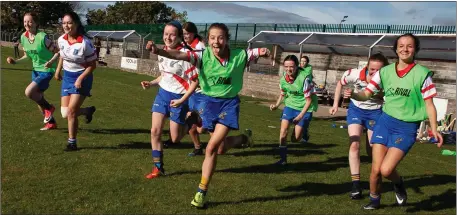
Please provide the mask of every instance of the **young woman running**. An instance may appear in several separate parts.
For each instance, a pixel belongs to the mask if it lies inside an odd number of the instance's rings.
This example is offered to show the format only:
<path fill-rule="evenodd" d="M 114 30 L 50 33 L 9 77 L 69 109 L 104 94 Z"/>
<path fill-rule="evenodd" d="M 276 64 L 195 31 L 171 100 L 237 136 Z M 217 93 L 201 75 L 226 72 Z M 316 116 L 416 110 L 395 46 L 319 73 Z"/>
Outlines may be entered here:
<path fill-rule="evenodd" d="M 194 145 L 194 150 L 187 155 L 192 156 L 203 155 L 203 151 L 200 140 L 199 134 L 203 132 L 201 120 L 199 113 L 201 102 L 201 89 L 197 88 L 195 92 L 191 95 L 188 101 L 189 106 L 188 119 L 190 123 L 189 135 Z M 192 51 L 200 51 L 202 52 L 205 48 L 202 37 L 198 33 L 196 25 L 192 22 L 186 22 L 183 26 L 184 42 L 194 50 Z"/>
<path fill-rule="evenodd" d="M 52 40 L 45 33 L 38 30 L 38 17 L 33 13 L 25 13 L 23 20 L 24 27 L 26 31 L 21 35 L 20 42 L 23 48 L 24 54 L 21 58 L 17 59 L 10 57 L 7 58 L 7 63 L 12 64 L 17 64 L 22 62 L 28 58 L 32 59 L 32 81 L 25 90 L 25 95 L 37 104 L 40 111 L 44 116 L 44 120 L 45 126 L 39 130 L 48 130 L 57 128 L 57 125 L 52 113 L 55 111 L 55 107 L 48 102 L 44 97 L 44 93 L 49 87 L 49 82 L 51 81 L 56 69 L 56 61 L 59 57 L 59 51 Z"/>
<path fill-rule="evenodd" d="M 418 38 L 411 34 L 405 34 L 398 37 L 393 45 L 393 49 L 398 57 L 398 62 L 394 63 L 382 68 L 374 76 L 364 91 L 356 93 L 349 89 L 345 89 L 345 96 L 360 101 L 365 101 L 371 98 L 373 94 L 383 89 L 385 97 L 385 102 L 382 108 L 383 114 L 379 117 L 374 129 L 371 142 L 372 144 L 372 166 L 370 178 L 370 203 L 363 207 L 366 209 L 377 209 L 380 207 L 381 193 L 381 182 L 382 176 L 393 182 L 396 200 L 396 203 L 401 206 L 405 205 L 407 201 L 407 193 L 403 181 L 396 168 L 401 161 L 412 147 L 416 141 L 416 133 L 421 121 L 429 118 L 433 135 L 438 141 L 437 147 L 441 147 L 443 140 L 441 135 L 437 130 L 436 109 L 432 99 L 436 94 L 436 90 L 431 77 L 432 73 L 429 69 L 414 62 L 415 56 L 419 51 L 420 47 L 420 42 Z"/>
<path fill-rule="evenodd" d="M 290 123 L 296 124 L 294 125 L 293 139 L 297 140 L 304 136 L 308 136 L 308 130 L 310 122 L 312 118 L 312 112 L 317 111 L 318 105 L 318 101 L 317 97 L 314 93 L 314 87 L 312 78 L 311 67 L 300 68 L 298 58 L 294 55 L 288 55 L 283 62 L 284 73 L 280 80 L 280 86 L 281 92 L 276 103 L 270 105 L 270 110 L 276 110 L 284 99 L 285 106 L 282 113 L 281 122 L 280 136 L 279 140 L 280 144 L 280 155 L 281 159 L 275 164 L 283 165 L 287 164 L 287 135 Z"/>
<path fill-rule="evenodd" d="M 95 49 L 90 40 L 87 36 L 79 16 L 74 12 L 69 12 L 64 15 L 62 19 L 62 26 L 65 33 L 59 37 L 58 42 L 60 49 L 60 58 L 55 75 L 56 80 L 62 80 L 61 93 L 61 111 L 62 117 L 67 119 L 68 123 L 68 134 L 69 136 L 66 151 L 77 151 L 77 145 L 78 116 L 84 115 L 86 119 L 86 123 L 91 123 L 96 108 L 94 106 L 83 108 L 81 107 L 87 96 L 91 96 L 90 92 L 92 87 L 93 76 L 93 72 L 96 67 L 96 54 Z M 61 72 L 63 68 L 63 79 Z"/>
<path fill-rule="evenodd" d="M 377 120 L 382 113 L 381 109 L 383 102 L 382 95 L 377 95 L 369 100 L 362 102 L 351 99 L 347 114 L 347 119 L 349 139 L 350 144 L 349 149 L 349 163 L 352 182 L 352 190 L 349 196 L 353 199 L 360 199 L 362 196 L 362 190 L 360 184 L 360 146 L 361 136 L 363 132 L 363 128 L 367 128 L 367 137 L 366 146 L 367 152 L 371 157 L 371 146 L 369 143 L 371 139 L 374 125 L 375 125 Z M 343 86 L 348 86 L 353 87 L 355 92 L 363 91 L 371 80 L 375 73 L 388 64 L 388 59 L 379 53 L 370 56 L 367 66 L 361 69 L 350 69 L 345 72 L 336 87 L 333 106 L 329 111 L 332 116 L 337 112 L 341 93 Z"/>
<path fill-rule="evenodd" d="M 163 144 L 161 139 L 165 118 L 169 116 L 170 122 L 170 142 L 175 143 L 179 142 L 185 134 L 186 126 L 186 118 L 189 108 L 187 102 L 178 107 L 170 106 L 170 102 L 175 99 L 179 99 L 189 90 L 192 78 L 197 78 L 197 72 L 196 67 L 189 63 L 182 60 L 178 60 L 168 57 L 158 56 L 159 68 L 161 75 L 153 81 L 146 81 L 140 82 L 144 89 L 148 88 L 152 86 L 159 85 L 159 91 L 151 108 L 152 116 L 151 137 L 152 157 L 154 165 L 151 173 L 145 176 L 150 180 L 165 174 L 163 159 Z M 175 20 L 166 24 L 163 34 L 163 40 L 165 45 L 163 50 L 173 50 L 185 54 L 192 49 L 183 42 L 183 29 L 180 23 Z"/>
<path fill-rule="evenodd" d="M 215 170 L 218 151 L 222 149 L 230 148 L 233 142 L 229 141 L 224 141 L 230 130 L 235 130 L 239 129 L 238 119 L 239 115 L 239 107 L 240 101 L 238 96 L 243 84 L 243 76 L 246 66 L 252 61 L 262 56 L 269 56 L 269 50 L 266 48 L 246 49 L 230 49 L 228 43 L 230 38 L 228 29 L 226 25 L 221 23 L 214 23 L 209 27 L 208 34 L 208 41 L 209 47 L 202 52 L 190 52 L 184 53 L 173 50 L 161 50 L 156 48 L 152 41 L 148 42 L 148 47 L 152 52 L 161 56 L 188 61 L 200 68 L 200 73 L 198 76 L 198 81 L 192 83 L 189 89 L 183 97 L 179 99 L 171 101 L 172 106 L 179 106 L 185 102 L 197 87 L 198 83 L 200 85 L 204 99 L 200 114 L 203 122 L 203 128 L 208 129 L 212 134 L 205 151 L 205 158 L 202 168 L 202 177 L 198 191 L 191 203 L 195 207 L 201 208 L 205 207 L 205 201 L 208 185 Z M 192 78 L 196 80 L 197 76 Z"/>

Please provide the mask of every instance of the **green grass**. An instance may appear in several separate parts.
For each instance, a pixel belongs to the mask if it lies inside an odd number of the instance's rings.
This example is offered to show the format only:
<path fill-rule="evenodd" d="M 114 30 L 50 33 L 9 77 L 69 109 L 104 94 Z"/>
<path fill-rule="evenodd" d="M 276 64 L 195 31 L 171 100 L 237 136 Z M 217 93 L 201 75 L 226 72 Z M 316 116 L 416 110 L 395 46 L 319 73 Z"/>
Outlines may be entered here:
<path fill-rule="evenodd" d="M 187 157 L 192 148 L 189 138 L 185 138 L 179 147 L 165 150 L 165 162 L 168 176 L 150 180 L 143 178 L 152 167 L 149 132 L 151 122 L 150 107 L 158 89 L 142 90 L 139 83 L 143 80 L 151 80 L 151 77 L 104 68 L 97 68 L 93 84 L 92 97 L 86 100 L 84 106 L 95 105 L 97 109 L 92 124 L 81 123 L 78 141 L 81 150 L 76 152 L 64 152 L 67 136 L 67 122 L 57 116 L 59 130 L 40 132 L 43 117 L 39 114 L 36 105 L 24 96 L 24 90 L 31 80 L 30 64 L 18 65 L 6 65 L 5 58 L 12 55 L 12 49 L 2 48 L 1 87 L 2 107 L 1 111 L 2 195 L 2 213 L 13 214 L 186 214 L 386 214 L 414 213 L 425 214 L 455 214 L 455 186 L 456 166 L 455 157 L 442 156 L 436 146 L 431 144 L 416 144 L 398 168 L 405 180 L 409 196 L 409 204 L 402 208 L 393 206 L 394 194 L 390 183 L 384 180 L 383 209 L 371 212 L 362 210 L 361 206 L 367 202 L 367 197 L 360 201 L 349 200 L 348 193 L 351 186 L 347 157 L 348 141 L 346 130 L 331 128 L 332 121 L 312 120 L 310 131 L 312 143 L 306 145 L 294 144 L 289 145 L 289 167 L 279 168 L 272 165 L 278 158 L 273 148 L 278 145 L 279 111 L 272 112 L 265 106 L 258 105 L 258 100 L 242 96 L 240 129 L 252 128 L 257 143 L 256 147 L 249 149 L 235 149 L 218 158 L 217 170 L 210 185 L 208 195 L 211 206 L 206 210 L 197 210 L 189 206 L 200 180 L 203 157 Z M 60 83 L 53 80 L 46 96 L 56 107 L 60 106 Z M 370 170 L 370 161 L 362 149 L 361 176 L 366 189 Z M 446 146 L 443 148 L 455 150 L 455 146 Z M 203 135 L 203 141 L 207 141 L 209 135 Z M 278 128 L 269 128 L 270 124 Z"/>

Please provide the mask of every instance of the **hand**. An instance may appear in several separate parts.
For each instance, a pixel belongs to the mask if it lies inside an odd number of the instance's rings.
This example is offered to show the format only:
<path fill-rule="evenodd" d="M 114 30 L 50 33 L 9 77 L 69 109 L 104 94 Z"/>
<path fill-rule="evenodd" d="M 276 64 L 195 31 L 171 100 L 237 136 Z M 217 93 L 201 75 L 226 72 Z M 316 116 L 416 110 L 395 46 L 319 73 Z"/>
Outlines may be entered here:
<path fill-rule="evenodd" d="M 441 134 L 436 130 L 432 130 L 432 133 L 434 137 L 438 142 L 437 143 L 437 147 L 439 147 L 440 148 L 443 144 L 443 139 Z"/>
<path fill-rule="evenodd" d="M 184 102 L 180 100 L 182 99 L 178 99 L 174 100 L 171 100 L 170 105 L 172 107 L 176 108 L 180 106 L 180 105 Z"/>
<path fill-rule="evenodd" d="M 47 61 L 44 65 L 45 68 L 47 69 L 53 64 L 49 61 Z"/>
<path fill-rule="evenodd" d="M 271 104 L 270 107 L 271 112 L 272 111 L 277 109 L 279 107 L 275 104 Z"/>
<path fill-rule="evenodd" d="M 259 52 L 259 56 L 268 57 L 270 54 L 270 50 L 267 48 L 260 48 Z"/>
<path fill-rule="evenodd" d="M 351 98 L 352 96 L 352 89 L 348 88 L 344 90 L 343 98 Z"/>
<path fill-rule="evenodd" d="M 157 54 L 158 49 L 157 48 L 153 41 L 148 41 L 147 46 L 146 44 L 146 49 L 155 54 Z"/>
<path fill-rule="evenodd" d="M 142 81 L 141 84 L 142 88 L 145 90 L 151 87 L 152 85 L 150 81 Z"/>
<path fill-rule="evenodd" d="M 338 112 L 338 107 L 333 107 L 329 109 L 329 113 L 332 115 L 336 115 L 334 114 Z"/>
<path fill-rule="evenodd" d="M 12 57 L 8 57 L 7 59 L 7 63 L 10 64 L 16 64 L 16 62 Z"/>
<path fill-rule="evenodd" d="M 81 78 L 79 78 L 75 81 L 74 86 L 78 89 L 80 89 L 82 84 L 82 82 Z"/>
<path fill-rule="evenodd" d="M 61 81 L 62 80 L 62 76 L 60 75 L 61 74 L 56 72 L 54 76 L 54 79 L 58 81 Z"/>
<path fill-rule="evenodd" d="M 297 124 L 299 122 L 302 120 L 303 116 L 304 115 L 300 114 L 298 116 L 293 119 L 293 123 Z"/>

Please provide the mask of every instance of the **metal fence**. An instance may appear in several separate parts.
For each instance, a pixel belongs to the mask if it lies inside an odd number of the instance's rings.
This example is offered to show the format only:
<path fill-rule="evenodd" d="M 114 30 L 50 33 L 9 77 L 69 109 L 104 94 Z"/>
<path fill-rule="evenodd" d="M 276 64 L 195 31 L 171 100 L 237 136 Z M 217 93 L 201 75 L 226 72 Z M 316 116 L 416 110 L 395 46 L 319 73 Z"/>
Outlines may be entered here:
<path fill-rule="evenodd" d="M 335 33 L 339 32 L 346 33 L 395 33 L 434 34 L 443 34 L 456 33 L 456 26 L 439 26 L 417 25 L 392 25 L 370 24 L 289 24 L 264 24 L 242 23 L 234 24 L 232 23 L 227 25 L 231 34 L 231 40 L 235 42 L 245 42 L 253 36 L 262 31 L 278 31 L 313 32 L 331 32 Z M 161 42 L 161 35 L 165 24 L 115 24 L 113 25 L 92 25 L 86 26 L 86 30 L 134 30 L 144 36 L 144 35 L 151 34 L 147 36 L 156 42 Z M 196 23 L 198 30 L 202 36 L 206 36 L 210 23 Z"/>

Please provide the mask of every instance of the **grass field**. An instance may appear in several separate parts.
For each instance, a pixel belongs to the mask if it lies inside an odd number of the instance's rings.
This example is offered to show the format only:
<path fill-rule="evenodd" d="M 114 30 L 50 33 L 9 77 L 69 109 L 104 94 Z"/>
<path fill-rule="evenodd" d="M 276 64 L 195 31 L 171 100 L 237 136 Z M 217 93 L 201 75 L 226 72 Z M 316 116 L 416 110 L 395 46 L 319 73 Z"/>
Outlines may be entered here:
<path fill-rule="evenodd" d="M 92 95 L 83 106 L 94 105 L 98 108 L 91 125 L 81 122 L 78 138 L 79 152 L 63 152 L 67 138 L 67 122 L 60 117 L 60 109 L 56 111 L 58 130 L 40 131 L 43 117 L 39 114 L 36 105 L 24 96 L 24 90 L 31 78 L 31 64 L 9 66 L 5 61 L 6 57 L 12 55 L 12 49 L 2 47 L 1 84 L 1 123 L 2 213 L 9 214 L 234 214 L 400 214 L 407 213 L 430 214 L 455 214 L 456 164 L 455 157 L 442 156 L 439 149 L 433 144 L 416 144 L 398 168 L 405 180 L 410 202 L 404 207 L 393 206 L 395 199 L 391 183 L 384 179 L 383 209 L 375 211 L 364 211 L 360 207 L 368 202 L 368 197 L 358 201 L 349 200 L 348 193 L 351 187 L 348 163 L 348 139 L 346 130 L 331 128 L 332 121 L 314 119 L 310 127 L 311 143 L 289 145 L 289 166 L 276 168 L 273 164 L 278 158 L 275 148 L 278 144 L 279 111 L 273 112 L 252 98 L 242 97 L 240 129 L 252 128 L 257 146 L 249 149 L 236 149 L 218 158 L 217 170 L 209 187 L 208 195 L 209 205 L 208 210 L 197 210 L 189 206 L 200 180 L 203 157 L 187 157 L 193 146 L 187 136 L 182 144 L 166 150 L 164 160 L 168 176 L 150 180 L 144 178 L 152 166 L 149 132 L 151 122 L 150 107 L 158 89 L 142 90 L 140 81 L 153 79 L 148 76 L 124 72 L 114 69 L 96 68 Z M 45 95 L 56 107 L 60 107 L 60 83 L 54 80 Z M 364 189 L 368 188 L 370 161 L 362 147 L 361 177 Z M 443 148 L 455 150 L 455 146 L 446 146 Z M 207 141 L 209 135 L 203 135 L 203 141 Z M 270 124 L 278 128 L 269 128 Z"/>

